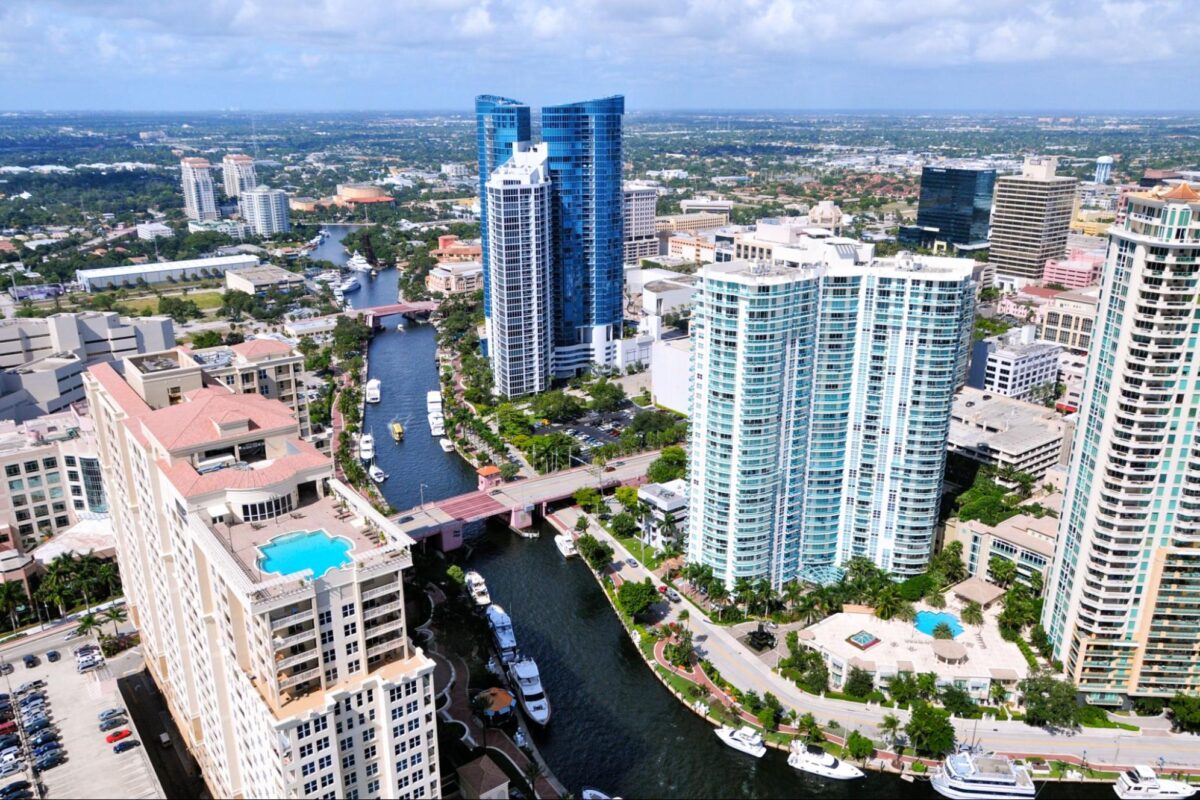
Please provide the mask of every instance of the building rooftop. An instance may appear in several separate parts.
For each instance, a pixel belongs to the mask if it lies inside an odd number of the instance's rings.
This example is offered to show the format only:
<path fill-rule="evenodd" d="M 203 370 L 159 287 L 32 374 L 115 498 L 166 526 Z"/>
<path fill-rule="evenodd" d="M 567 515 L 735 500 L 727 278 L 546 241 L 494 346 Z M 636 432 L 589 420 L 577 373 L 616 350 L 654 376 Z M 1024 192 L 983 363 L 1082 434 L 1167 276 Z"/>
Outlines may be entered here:
<path fill-rule="evenodd" d="M 296 420 L 287 406 L 257 394 L 234 394 L 223 388 L 205 387 L 183 395 L 183 401 L 151 412 L 140 419 L 144 429 L 169 451 L 185 450 L 206 444 L 215 444 L 228 437 L 242 436 L 251 431 L 282 431 L 296 426 Z"/>
<path fill-rule="evenodd" d="M 1058 534 L 1059 518 L 1054 516 L 1037 517 L 1026 514 L 1020 514 L 1006 520 L 995 526 L 989 526 L 976 519 L 961 523 L 964 529 L 981 533 L 987 533 L 1011 543 L 1026 550 L 1040 554 L 1048 558 L 1053 558 L 1055 542 Z M 1049 509 L 1055 502 L 1044 497 L 1036 502 Z M 1062 495 L 1056 493 L 1050 498 L 1057 498 L 1060 506 Z M 1050 508 L 1057 512 L 1058 508 Z"/>
<path fill-rule="evenodd" d="M 76 274 L 79 280 L 132 275 L 165 270 L 187 270 L 220 267 L 230 268 L 236 265 L 246 265 L 250 262 L 258 262 L 256 257 L 245 255 L 237 255 L 163 262 L 155 262 L 139 265 L 132 265 L 78 270 Z"/>
<path fill-rule="evenodd" d="M 303 276 L 269 264 L 234 270 L 228 270 L 226 274 L 232 274 L 255 284 L 271 284 L 286 281 L 304 282 Z"/>
<path fill-rule="evenodd" d="M 1021 454 L 1056 441 L 1061 442 L 1065 434 L 1062 417 L 1051 409 L 996 393 L 967 386 L 954 398 L 948 442 L 958 448 L 1008 454 Z"/>

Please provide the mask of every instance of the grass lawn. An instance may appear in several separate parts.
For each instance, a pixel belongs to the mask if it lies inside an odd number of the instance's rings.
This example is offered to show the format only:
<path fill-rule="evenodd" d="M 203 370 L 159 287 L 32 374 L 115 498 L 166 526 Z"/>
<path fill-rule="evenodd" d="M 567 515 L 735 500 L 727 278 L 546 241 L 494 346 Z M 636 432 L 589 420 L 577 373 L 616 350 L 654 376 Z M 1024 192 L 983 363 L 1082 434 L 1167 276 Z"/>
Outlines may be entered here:
<path fill-rule="evenodd" d="M 221 292 L 215 291 L 192 292 L 185 296 L 176 294 L 171 296 L 195 302 L 201 310 L 205 310 L 218 308 L 222 305 Z M 158 297 L 152 295 L 147 297 L 133 298 L 121 301 L 121 304 L 136 312 L 147 309 L 156 313 L 158 309 Z"/>
<path fill-rule="evenodd" d="M 1129 723 L 1121 723 L 1106 719 L 1102 720 L 1090 721 L 1081 723 L 1081 726 L 1085 728 L 1111 729 L 1119 729 L 1127 731 L 1140 731 L 1140 727 Z"/>
<path fill-rule="evenodd" d="M 625 547 L 634 558 L 638 559 L 651 570 L 657 569 L 662 564 L 662 559 L 658 552 L 649 546 L 645 546 L 637 537 L 618 537 L 610 532 L 611 535 Z M 645 558 L 643 559 L 643 546 Z"/>

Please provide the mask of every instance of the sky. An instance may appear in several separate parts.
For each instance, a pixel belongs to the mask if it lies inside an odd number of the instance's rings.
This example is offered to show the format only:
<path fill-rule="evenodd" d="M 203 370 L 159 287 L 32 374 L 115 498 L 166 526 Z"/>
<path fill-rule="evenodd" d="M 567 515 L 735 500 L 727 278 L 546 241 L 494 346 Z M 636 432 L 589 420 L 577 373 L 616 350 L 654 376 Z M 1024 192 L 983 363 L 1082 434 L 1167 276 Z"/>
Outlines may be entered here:
<path fill-rule="evenodd" d="M 498 93 L 539 105 L 624 93 L 628 110 L 689 109 L 1102 110 L 1200 110 L 1195 44 L 1200 38 L 1198 0 L 618 0 L 151 0 L 0 0 L 0 110 L 468 110 L 476 93 Z"/>

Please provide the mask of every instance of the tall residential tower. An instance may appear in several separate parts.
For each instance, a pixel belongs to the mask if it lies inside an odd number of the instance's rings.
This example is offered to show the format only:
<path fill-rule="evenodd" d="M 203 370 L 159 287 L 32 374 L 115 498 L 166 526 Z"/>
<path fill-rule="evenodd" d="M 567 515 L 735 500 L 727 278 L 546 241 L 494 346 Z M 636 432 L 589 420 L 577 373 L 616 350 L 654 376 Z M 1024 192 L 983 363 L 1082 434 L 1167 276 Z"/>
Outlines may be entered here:
<path fill-rule="evenodd" d="M 775 587 L 799 577 L 826 581 L 851 557 L 862 556 L 899 575 L 917 574 L 926 567 L 933 545 L 953 396 L 969 345 L 974 299 L 970 260 L 914 256 L 875 259 L 869 247 L 845 239 L 826 243 L 840 258 L 808 259 L 795 266 L 731 262 L 705 268 L 694 307 L 690 455 L 689 559 L 708 564 L 730 585 L 739 577 L 768 578 Z"/>
<path fill-rule="evenodd" d="M 243 154 L 227 154 L 222 160 L 223 181 L 225 194 L 232 198 L 240 197 L 243 192 L 251 190 L 258 186 L 254 160 L 251 156 Z"/>
<path fill-rule="evenodd" d="M 265 185 L 261 185 L 254 188 L 242 190 L 239 204 L 242 216 L 257 236 L 270 236 L 277 233 L 290 231 L 289 204 L 287 193 L 281 189 L 272 189 Z"/>
<path fill-rule="evenodd" d="M 185 212 L 188 218 L 197 221 L 215 221 L 220 217 L 216 203 L 210 163 L 206 159 L 193 157 L 181 159 L 181 181 L 185 204 Z"/>
<path fill-rule="evenodd" d="M 1094 704 L 1118 704 L 1133 696 L 1167 697 L 1200 691 L 1200 624 L 1196 611 L 1200 604 L 1200 372 L 1195 303 L 1200 290 L 1200 194 L 1186 184 L 1130 194 L 1125 222 L 1112 227 L 1080 413 L 1081 419 L 1072 450 L 1066 495 L 1042 622 L 1067 673 Z"/>
<path fill-rule="evenodd" d="M 502 396 L 513 398 L 549 389 L 552 372 L 551 275 L 553 260 L 553 216 L 552 189 L 547 166 L 547 146 L 516 143 L 511 158 L 493 172 L 487 183 L 489 245 L 487 278 L 493 314 L 486 319 L 495 389 Z"/>
<path fill-rule="evenodd" d="M 295 415 L 281 402 L 212 381 L 185 350 L 167 350 L 94 366 L 86 376 L 88 400 L 96 423 L 104 484 L 110 500 L 122 579 L 145 661 L 188 748 L 197 759 L 211 794 L 217 797 L 436 797 L 441 795 L 432 661 L 407 638 L 402 572 L 412 565 L 410 539 L 366 500 L 334 478 L 330 460 L 301 439 Z"/>

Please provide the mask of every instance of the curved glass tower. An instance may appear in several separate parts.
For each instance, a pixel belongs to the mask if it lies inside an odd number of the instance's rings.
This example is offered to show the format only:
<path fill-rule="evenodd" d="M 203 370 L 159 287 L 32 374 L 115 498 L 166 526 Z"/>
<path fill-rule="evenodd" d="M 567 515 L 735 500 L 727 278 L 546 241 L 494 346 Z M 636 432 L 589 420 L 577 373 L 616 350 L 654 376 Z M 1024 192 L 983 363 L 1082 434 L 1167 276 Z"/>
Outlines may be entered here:
<path fill-rule="evenodd" d="M 560 374 L 572 374 L 595 363 L 612 364 L 622 328 L 624 214 L 622 180 L 622 119 L 625 101 L 621 95 L 542 108 L 542 139 L 549 149 L 549 168 L 555 191 L 555 226 L 556 274 L 554 284 L 555 332 L 555 371 Z"/>

